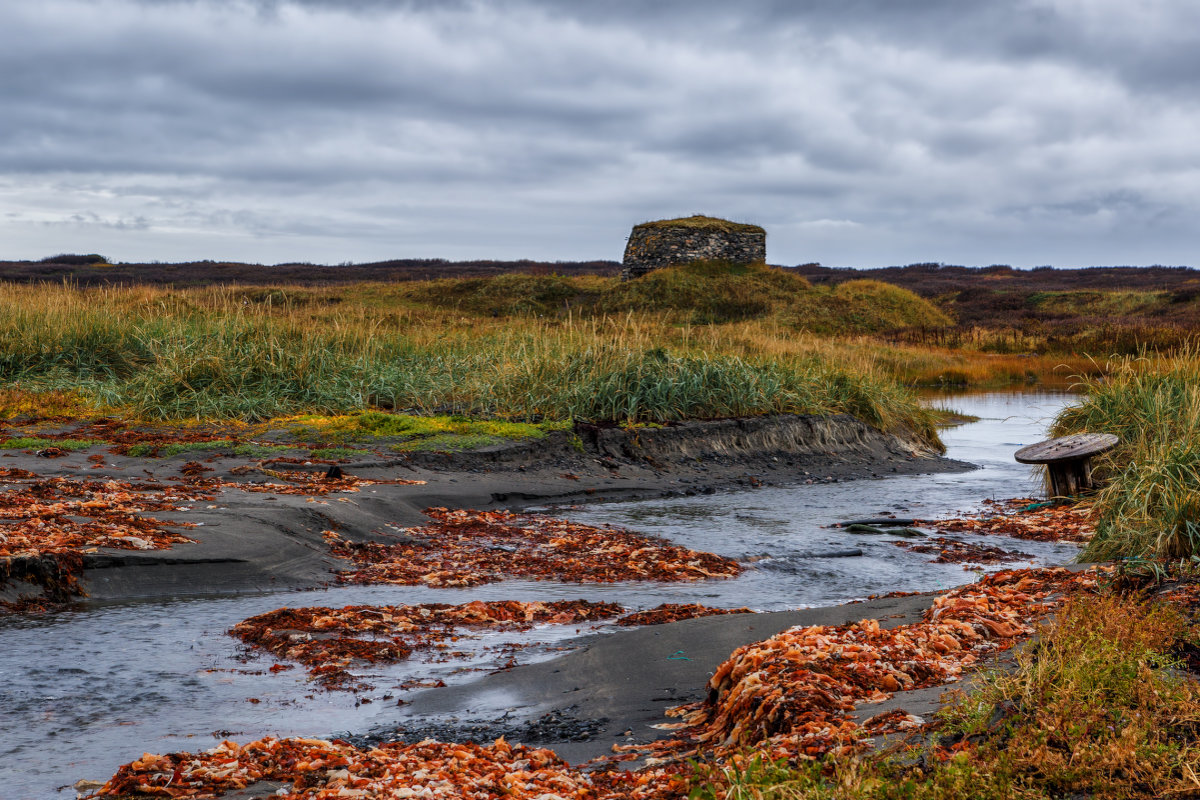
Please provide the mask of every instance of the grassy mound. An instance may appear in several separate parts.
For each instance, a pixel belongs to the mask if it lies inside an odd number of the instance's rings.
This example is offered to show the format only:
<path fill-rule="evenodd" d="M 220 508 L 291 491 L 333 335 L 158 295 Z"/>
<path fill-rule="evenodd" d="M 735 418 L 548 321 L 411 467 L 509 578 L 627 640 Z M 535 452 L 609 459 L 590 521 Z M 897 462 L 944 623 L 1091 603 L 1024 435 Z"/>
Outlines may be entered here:
<path fill-rule="evenodd" d="M 655 270 L 631 282 L 595 277 L 540 276 L 515 274 L 486 278 L 413 283 L 402 290 L 403 297 L 417 305 L 482 316 L 561 316 L 569 314 L 586 318 L 628 312 L 664 314 L 673 321 L 700 325 L 759 319 L 819 333 L 866 334 L 886 332 L 907 327 L 948 325 L 952 321 L 933 304 L 904 289 L 877 281 L 853 281 L 834 287 L 812 287 L 806 279 L 792 272 L 762 264 L 735 264 L 718 261 L 705 261 Z"/>
<path fill-rule="evenodd" d="M 951 324 L 952 320 L 934 304 L 905 289 L 879 281 L 869 280 L 855 280 L 832 287 L 817 287 L 798 298 L 795 304 L 783 312 L 783 316 L 792 326 L 823 334 L 877 334 L 908 328 L 938 327 Z"/>
<path fill-rule="evenodd" d="M 795 274 L 761 264 L 746 265 L 723 262 L 697 262 L 692 264 L 656 269 L 633 281 L 617 283 L 596 301 L 593 313 L 617 313 L 633 311 L 672 312 L 695 324 L 707 324 L 766 317 L 793 304 L 812 288 L 807 280 Z"/>

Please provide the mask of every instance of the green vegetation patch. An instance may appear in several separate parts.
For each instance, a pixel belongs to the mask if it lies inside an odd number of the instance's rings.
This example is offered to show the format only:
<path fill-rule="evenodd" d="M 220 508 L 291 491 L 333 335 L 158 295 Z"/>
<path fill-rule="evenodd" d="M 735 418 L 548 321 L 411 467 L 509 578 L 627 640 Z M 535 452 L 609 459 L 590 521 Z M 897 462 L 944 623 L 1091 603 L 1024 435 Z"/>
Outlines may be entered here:
<path fill-rule="evenodd" d="M 1099 515 L 1096 534 L 1080 556 L 1085 560 L 1108 560 L 1126 558 L 1178 558 L 1200 553 L 1200 351 L 1189 349 L 1174 357 L 1153 360 L 1126 358 L 1110 363 L 1108 377 L 1081 379 L 1081 386 L 1087 394 L 1079 404 L 1062 410 L 1051 428 L 1054 436 L 1084 433 L 1113 433 L 1121 439 L 1117 448 L 1093 460 L 1094 472 L 1106 484 L 1093 500 Z"/>
<path fill-rule="evenodd" d="M 287 452 L 295 452 L 296 448 L 285 445 L 275 445 L 252 443 L 244 443 L 233 446 L 233 454 L 237 456 L 253 458 L 268 458 L 280 455 Z"/>
<path fill-rule="evenodd" d="M 545 422 L 537 424 L 494 420 L 471 419 L 464 416 L 420 416 L 372 411 L 338 416 L 306 415 L 292 418 L 285 426 L 290 433 L 298 438 L 335 442 L 371 441 L 383 439 L 404 439 L 403 445 L 408 449 L 424 449 L 417 446 L 419 442 L 434 440 L 442 444 L 457 440 L 466 444 L 455 448 L 440 447 L 427 449 L 468 449 L 481 443 L 492 444 L 507 440 L 512 441 L 544 438 L 549 431 L 569 429 L 570 422 Z"/>
<path fill-rule="evenodd" d="M 765 235 L 765 231 L 761 226 L 750 224 L 733 222 L 728 220 L 697 214 L 688 217 L 645 222 L 634 226 L 634 230 L 643 229 L 688 228 L 703 230 L 712 230 L 730 233 L 756 233 Z"/>
<path fill-rule="evenodd" d="M 166 458 L 175 456 L 183 453 L 225 451 L 233 452 L 236 444 L 230 440 L 211 440 L 213 441 L 153 443 L 146 442 L 133 445 L 128 449 L 127 454 L 132 457 L 149 457 Z"/>
<path fill-rule="evenodd" d="M 32 437 L 6 439 L 0 443 L 0 449 L 34 450 L 55 447 L 70 451 L 84 450 L 97 445 L 104 444 L 103 440 L 87 439 L 53 439 Z"/>

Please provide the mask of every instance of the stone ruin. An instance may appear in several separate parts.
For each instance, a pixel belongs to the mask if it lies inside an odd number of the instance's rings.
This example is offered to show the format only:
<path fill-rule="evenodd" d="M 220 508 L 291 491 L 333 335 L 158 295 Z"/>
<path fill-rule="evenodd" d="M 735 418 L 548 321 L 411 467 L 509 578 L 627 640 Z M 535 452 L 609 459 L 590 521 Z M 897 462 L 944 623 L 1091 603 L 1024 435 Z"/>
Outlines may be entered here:
<path fill-rule="evenodd" d="M 755 225 L 736 223 L 717 218 L 696 215 L 691 217 L 648 222 L 634 226 L 628 241 L 623 260 L 622 280 L 639 277 L 657 268 L 703 260 L 716 260 L 742 264 L 765 262 L 765 229 Z"/>

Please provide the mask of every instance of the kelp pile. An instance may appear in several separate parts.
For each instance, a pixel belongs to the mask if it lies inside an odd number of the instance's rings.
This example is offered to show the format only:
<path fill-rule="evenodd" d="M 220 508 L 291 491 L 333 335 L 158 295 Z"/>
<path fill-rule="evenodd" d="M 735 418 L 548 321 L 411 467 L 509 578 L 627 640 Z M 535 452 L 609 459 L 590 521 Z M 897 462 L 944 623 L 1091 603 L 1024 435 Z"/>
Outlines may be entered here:
<path fill-rule="evenodd" d="M 1019 539 L 1049 542 L 1064 542 L 1087 543 L 1094 535 L 1096 519 L 1092 507 L 1084 505 L 1055 505 L 1028 498 L 1018 498 L 1006 500 L 984 500 L 989 510 L 981 515 L 947 520 L 931 521 L 922 523 L 941 532 L 952 532 L 1007 536 Z"/>
<path fill-rule="evenodd" d="M 345 687 L 352 678 L 347 669 L 353 663 L 395 663 L 409 658 L 415 651 L 430 649 L 446 641 L 456 639 L 462 630 L 526 630 L 537 624 L 568 624 L 612 618 L 624 610 L 617 604 L 576 600 L 547 602 L 477 601 L 459 605 L 438 603 L 407 606 L 378 606 L 354 605 L 339 609 L 323 607 L 283 608 L 247 619 L 234 627 L 229 633 L 247 644 L 308 667 L 310 676 L 328 687 Z"/>
<path fill-rule="evenodd" d="M 684 719 L 675 738 L 646 745 L 614 746 L 617 761 L 647 756 L 644 767 L 630 772 L 597 763 L 589 770 L 569 767 L 550 752 L 497 741 L 489 746 L 434 743 L 390 744 L 366 751 L 344 743 L 308 739 L 262 740 L 242 746 L 227 742 L 203 754 L 146 755 L 122 768 L 94 797 L 207 797 L 261 781 L 284 783 L 276 796 L 293 800 L 343 797 L 378 798 L 587 798 L 591 800 L 676 800 L 688 790 L 684 760 L 701 752 L 719 761 L 751 751 L 796 762 L 826 754 L 865 749 L 864 736 L 916 727 L 921 721 L 899 710 L 878 715 L 859 725 L 849 718 L 855 705 L 882 701 L 896 691 L 940 684 L 958 677 L 985 654 L 1011 646 L 1015 638 L 1032 632 L 1031 624 L 1057 607 L 1063 593 L 1091 590 L 1097 575 L 1051 568 L 1003 571 L 937 597 L 922 621 L 885 630 L 872 619 L 850 625 L 798 627 L 738 650 L 713 674 L 705 701 L 671 710 Z"/>
<path fill-rule="evenodd" d="M 234 488 L 252 492 L 284 495 L 321 496 L 333 493 L 356 493 L 364 486 L 385 485 L 424 485 L 426 481 L 405 479 L 367 479 L 344 474 L 339 471 L 315 472 L 300 470 L 279 470 L 263 467 L 260 463 L 234 468 L 231 472 L 237 476 L 256 472 L 261 473 L 276 480 L 243 482 L 193 476 L 190 481 L 196 485 L 226 488 Z"/>
<path fill-rule="evenodd" d="M 135 445 L 146 445 L 144 455 L 156 455 L 159 449 L 175 445 L 192 445 L 224 440 L 238 441 L 239 426 L 233 423 L 215 424 L 153 425 L 108 417 L 81 420 L 72 416 L 48 417 L 35 416 L 25 422 L 37 436 L 52 439 L 92 440 L 110 445 L 109 453 L 124 455 Z M 69 430 L 59 433 L 48 432 L 41 429 L 50 422 L 70 423 Z"/>
<path fill-rule="evenodd" d="M 714 608 L 695 603 L 689 604 L 675 604 L 667 603 L 652 609 L 629 614 L 616 620 L 616 624 L 622 626 L 637 626 L 669 623 L 689 619 L 718 615 L 753 613 L 752 609 L 745 607 L 730 609 Z"/>
<path fill-rule="evenodd" d="M 936 556 L 929 563 L 962 563 L 967 571 L 976 569 L 978 565 L 1005 563 L 1033 559 L 1031 555 L 1018 551 L 1011 551 L 1000 548 L 943 537 L 936 537 L 923 543 L 903 541 L 892 542 L 896 546 L 916 553 L 929 554 Z"/>
<path fill-rule="evenodd" d="M 45 599 L 25 598 L 0 605 L 0 609 L 11 612 L 43 611 L 83 593 L 78 582 L 83 566 L 83 555 L 102 547 L 129 550 L 159 550 L 192 540 L 170 528 L 190 527 L 186 524 L 139 516 L 144 513 L 178 510 L 182 504 L 212 497 L 189 487 L 109 481 L 83 481 L 60 478 L 43 478 L 23 469 L 2 469 L 0 479 L 10 484 L 0 492 L 0 588 L 18 580 L 41 588 Z"/>
<path fill-rule="evenodd" d="M 107 481 L 80 481 L 61 478 L 39 478 L 22 470 L 4 470 L 0 478 L 10 482 L 20 480 L 19 484 L 0 492 L 0 558 L 83 552 L 100 547 L 134 550 L 164 549 L 191 540 L 167 527 L 188 527 L 187 523 L 167 522 L 139 515 L 145 513 L 177 510 L 180 504 L 212 499 L 212 495 L 187 487 Z"/>
<path fill-rule="evenodd" d="M 387 744 L 366 751 L 338 741 L 294 738 L 258 740 L 241 746 L 228 741 L 202 754 L 147 755 L 127 765 L 91 797 L 159 797 L 182 798 L 211 797 L 261 781 L 280 781 L 286 786 L 272 796 L 288 800 L 328 800 L 336 798 L 483 800 L 487 798 L 508 798 L 512 800 L 583 798 L 590 800 L 613 800 L 647 795 L 648 778 L 631 773 L 611 772 L 592 774 L 571 767 L 549 750 L 513 745 L 501 739 L 490 745 L 440 743 L 429 741 L 413 744 Z M 685 789 L 682 779 L 674 778 L 673 794 L 677 796 Z"/>
<path fill-rule="evenodd" d="M 671 742 L 631 746 L 628 755 L 647 752 L 656 758 L 693 755 L 701 748 L 714 755 L 754 748 L 771 759 L 802 759 L 863 748 L 862 727 L 849 717 L 856 705 L 883 701 L 896 691 L 939 685 L 957 678 L 984 654 L 1011 646 L 1015 638 L 1032 632 L 1031 624 L 1058 605 L 1060 592 L 1095 587 L 1095 573 L 1074 573 L 1062 568 L 1006 570 L 937 597 L 920 622 L 884 630 L 873 618 L 842 626 L 813 626 L 793 628 L 766 640 L 739 648 L 719 667 L 708 684 L 708 696 L 702 703 L 679 707 L 668 713 L 683 717 L 685 729 Z"/>
<path fill-rule="evenodd" d="M 356 664 L 399 663 L 417 652 L 445 646 L 446 641 L 458 641 L 466 630 L 522 631 L 539 624 L 572 624 L 612 619 L 626 610 L 616 603 L 575 600 L 544 602 L 498 601 L 475 601 L 458 605 L 436 603 L 405 606 L 351 605 L 339 609 L 324 607 L 282 608 L 252 617 L 236 625 L 229 633 L 251 647 L 264 650 L 279 658 L 297 662 L 309 668 L 310 677 L 328 688 L 370 688 L 364 683 L 353 684 L 349 668 Z M 705 616 L 752 612 L 750 608 L 722 609 L 695 604 L 664 604 L 652 609 L 630 613 L 615 620 L 616 625 L 631 626 L 660 624 Z M 455 657 L 454 651 L 442 657 Z"/>
<path fill-rule="evenodd" d="M 359 568 L 338 574 L 342 583 L 424 585 L 438 587 L 479 585 L 512 577 L 573 582 L 606 583 L 629 580 L 678 582 L 737 576 L 743 568 L 735 561 L 712 554 L 694 551 L 659 539 L 611 527 L 595 527 L 563 520 L 498 511 L 455 511 L 435 507 L 424 512 L 435 521 L 430 525 L 401 530 L 407 541 L 392 544 L 374 543 L 358 544 L 343 540 L 333 531 L 324 532 L 334 553 L 352 560 Z"/>

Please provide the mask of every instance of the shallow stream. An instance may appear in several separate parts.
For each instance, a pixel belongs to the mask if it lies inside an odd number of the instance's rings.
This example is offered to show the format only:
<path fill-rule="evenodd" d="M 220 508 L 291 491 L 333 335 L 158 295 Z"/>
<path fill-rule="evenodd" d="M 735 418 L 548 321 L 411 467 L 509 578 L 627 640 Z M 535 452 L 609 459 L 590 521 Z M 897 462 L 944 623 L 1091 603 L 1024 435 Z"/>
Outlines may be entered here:
<path fill-rule="evenodd" d="M 363 730 L 387 721 L 401 692 L 393 687 L 413 677 L 465 681 L 498 664 L 497 649 L 508 643 L 541 643 L 520 653 L 522 661 L 554 654 L 553 648 L 591 629 L 574 626 L 542 627 L 526 634 L 484 635 L 454 646 L 480 652 L 477 662 L 411 663 L 372 669 L 368 677 L 378 688 L 363 695 L 314 689 L 300 668 L 274 674 L 266 672 L 273 658 L 245 655 L 225 631 L 242 619 L 283 606 L 417 603 L 501 599 L 538 600 L 582 598 L 615 601 L 633 610 L 675 601 L 770 610 L 835 604 L 877 593 L 944 589 L 973 579 L 960 565 L 928 563 L 930 557 L 895 547 L 893 537 L 857 536 L 828 526 L 832 522 L 884 514 L 933 520 L 981 509 L 981 501 L 1038 494 L 1041 487 L 1028 468 L 1012 460 L 1014 450 L 1045 437 L 1047 423 L 1071 397 L 1060 394 L 1000 393 L 957 396 L 938 402 L 981 419 L 943 432 L 949 456 L 979 465 L 974 471 L 780 487 L 685 498 L 555 509 L 554 514 L 593 524 L 609 523 L 663 536 L 685 545 L 751 562 L 752 568 L 736 579 L 687 584 L 618 584 L 603 586 L 520 581 L 463 589 L 404 587 L 348 587 L 317 591 L 88 605 L 81 610 L 42 618 L 0 619 L 0 800 L 43 800 L 75 797 L 70 785 L 81 778 L 104 780 L 121 764 L 148 752 L 207 749 L 225 737 L 245 741 L 267 735 L 316 735 Z M 1013 566 L 1062 562 L 1074 557 L 1075 546 L 963 535 L 959 538 L 1020 551 L 1032 557 Z M 831 556 L 860 549 L 860 557 Z"/>

